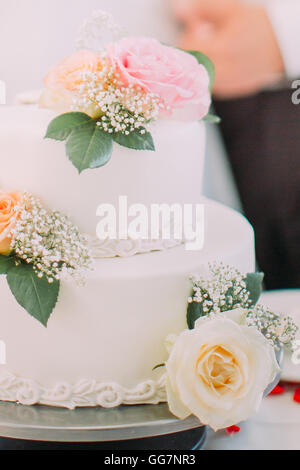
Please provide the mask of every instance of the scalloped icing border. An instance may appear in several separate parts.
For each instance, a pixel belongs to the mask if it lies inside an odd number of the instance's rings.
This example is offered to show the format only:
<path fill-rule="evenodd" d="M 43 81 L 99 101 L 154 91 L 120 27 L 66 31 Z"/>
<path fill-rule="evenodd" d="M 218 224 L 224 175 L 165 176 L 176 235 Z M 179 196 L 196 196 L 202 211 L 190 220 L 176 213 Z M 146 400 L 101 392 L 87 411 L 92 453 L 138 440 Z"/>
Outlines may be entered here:
<path fill-rule="evenodd" d="M 142 240 L 140 239 L 136 240 L 132 239 L 120 240 L 113 240 L 109 239 L 105 240 L 93 239 L 89 238 L 89 244 L 92 256 L 96 259 L 101 258 L 109 258 L 120 257 L 124 258 L 133 256 L 137 254 L 143 254 L 155 251 L 162 251 L 173 248 L 177 246 L 182 245 L 185 241 L 167 240 Z"/>
<path fill-rule="evenodd" d="M 51 406 L 64 407 L 72 410 L 78 407 L 94 407 L 99 406 L 105 408 L 113 408 L 122 405 L 155 404 L 167 401 L 165 386 L 165 380 L 162 376 L 158 381 L 150 380 L 142 382 L 132 389 L 125 388 L 116 383 L 112 382 L 103 383 L 92 379 L 89 380 L 83 379 L 73 384 L 66 382 L 61 382 L 52 387 L 47 388 L 33 380 L 19 377 L 11 373 L 7 373 L 0 378 L 0 401 L 16 402 L 23 405 L 29 406 L 38 404 Z"/>

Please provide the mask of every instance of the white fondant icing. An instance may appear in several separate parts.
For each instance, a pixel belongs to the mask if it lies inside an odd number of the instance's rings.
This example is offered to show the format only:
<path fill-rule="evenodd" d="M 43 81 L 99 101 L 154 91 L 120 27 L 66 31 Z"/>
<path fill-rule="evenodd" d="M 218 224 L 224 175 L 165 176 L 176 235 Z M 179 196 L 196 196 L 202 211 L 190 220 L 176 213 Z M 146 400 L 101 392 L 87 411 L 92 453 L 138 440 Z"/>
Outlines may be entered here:
<path fill-rule="evenodd" d="M 49 123 L 56 116 L 52 111 L 39 109 L 33 106 L 21 106 L 17 107 L 0 107 L 0 127 L 1 161 L 6 163 L 1 165 L 0 180 L 0 189 L 11 189 L 26 190 L 41 198 L 45 204 L 70 216 L 83 232 L 96 237 L 96 227 L 99 219 L 96 215 L 96 209 L 101 203 L 112 204 L 118 209 L 119 196 L 127 196 L 129 205 L 139 203 L 149 208 L 152 203 L 181 204 L 198 203 L 201 196 L 205 143 L 205 130 L 204 123 L 191 122 L 187 123 L 165 120 L 161 120 L 153 124 L 151 130 L 156 148 L 156 152 L 131 150 L 115 144 L 110 162 L 102 168 L 84 171 L 81 175 L 66 156 L 65 143 L 44 138 Z"/>

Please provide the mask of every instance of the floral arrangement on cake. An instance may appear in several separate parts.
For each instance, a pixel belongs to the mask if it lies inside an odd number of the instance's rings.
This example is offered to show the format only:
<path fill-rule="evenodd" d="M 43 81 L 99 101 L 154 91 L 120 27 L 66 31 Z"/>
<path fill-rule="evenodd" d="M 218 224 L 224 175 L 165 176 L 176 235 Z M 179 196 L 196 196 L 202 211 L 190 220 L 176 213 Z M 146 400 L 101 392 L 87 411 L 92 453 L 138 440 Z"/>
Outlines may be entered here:
<path fill-rule="evenodd" d="M 257 304 L 261 291 L 263 275 L 259 273 L 242 274 L 236 269 L 221 265 L 211 266 L 206 277 L 193 277 L 193 294 L 188 300 L 187 319 L 187 329 L 178 335 L 170 334 L 166 339 L 166 346 L 169 356 L 167 362 L 156 367 L 165 366 L 166 370 L 164 377 L 166 385 L 167 399 L 171 412 L 179 418 L 183 419 L 191 415 L 197 416 L 202 424 L 208 425 L 215 430 L 229 427 L 247 419 L 257 412 L 267 388 L 273 383 L 280 371 L 275 352 L 284 346 L 293 348 L 297 328 L 290 317 L 282 317 Z"/>
<path fill-rule="evenodd" d="M 44 80 L 45 89 L 40 97 L 40 106 L 54 110 L 60 114 L 49 125 L 45 138 L 66 141 L 66 152 L 68 157 L 80 173 L 87 169 L 98 168 L 108 163 L 113 151 L 113 145 L 117 144 L 131 149 L 154 151 L 155 145 L 149 127 L 157 119 L 162 118 L 191 121 L 214 118 L 208 114 L 211 103 L 210 91 L 214 80 L 214 66 L 204 54 L 196 51 L 184 51 L 162 44 L 155 39 L 144 37 L 126 37 L 109 44 L 100 51 L 95 52 L 84 48 L 62 61 L 48 72 Z"/>
<path fill-rule="evenodd" d="M 57 302 L 61 280 L 71 278 L 82 283 L 85 271 L 91 267 L 92 260 L 85 238 L 73 224 L 69 218 L 57 211 L 51 211 L 45 208 L 37 198 L 28 193 L 0 191 L 0 275 L 6 275 L 8 284 L 12 293 L 20 305 L 45 326 Z"/>

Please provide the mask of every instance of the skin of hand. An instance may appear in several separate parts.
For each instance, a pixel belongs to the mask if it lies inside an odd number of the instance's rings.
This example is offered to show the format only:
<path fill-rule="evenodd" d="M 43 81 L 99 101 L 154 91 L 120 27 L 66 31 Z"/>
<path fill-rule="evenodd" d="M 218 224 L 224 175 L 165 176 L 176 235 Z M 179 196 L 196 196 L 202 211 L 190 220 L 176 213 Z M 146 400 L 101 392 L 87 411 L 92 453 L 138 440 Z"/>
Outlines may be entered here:
<path fill-rule="evenodd" d="M 214 88 L 214 94 L 217 98 L 224 99 L 236 98 L 253 94 L 277 82 L 284 75 L 284 63 L 277 40 L 268 16 L 263 6 L 255 4 L 246 4 L 239 0 L 171 0 L 174 13 L 183 26 L 183 31 L 180 38 L 179 46 L 184 49 L 201 51 L 208 55 L 215 65 L 216 69 L 216 78 Z"/>

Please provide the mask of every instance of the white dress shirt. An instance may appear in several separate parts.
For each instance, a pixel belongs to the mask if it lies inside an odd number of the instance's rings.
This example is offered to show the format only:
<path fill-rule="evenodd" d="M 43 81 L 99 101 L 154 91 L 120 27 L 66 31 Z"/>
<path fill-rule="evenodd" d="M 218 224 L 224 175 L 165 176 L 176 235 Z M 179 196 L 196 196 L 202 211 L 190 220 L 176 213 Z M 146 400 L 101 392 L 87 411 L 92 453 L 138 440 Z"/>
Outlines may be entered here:
<path fill-rule="evenodd" d="M 281 51 L 285 65 L 286 74 L 289 79 L 300 78 L 300 32 L 299 28 L 300 24 L 300 0 L 265 0 L 264 2 L 275 32 Z"/>

